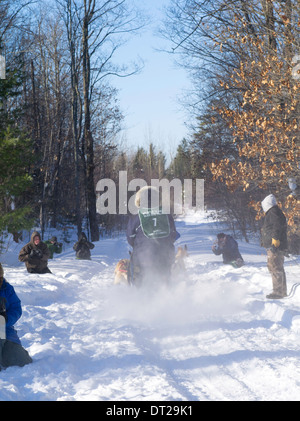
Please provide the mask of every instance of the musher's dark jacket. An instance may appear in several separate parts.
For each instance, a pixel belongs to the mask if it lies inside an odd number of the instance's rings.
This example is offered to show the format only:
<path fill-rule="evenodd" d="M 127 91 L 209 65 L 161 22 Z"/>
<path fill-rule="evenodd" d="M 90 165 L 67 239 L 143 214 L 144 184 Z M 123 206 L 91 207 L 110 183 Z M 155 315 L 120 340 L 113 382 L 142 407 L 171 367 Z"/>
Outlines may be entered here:
<path fill-rule="evenodd" d="M 128 242 L 133 248 L 133 256 L 134 262 L 143 267 L 153 267 L 162 265 L 166 266 L 171 265 L 174 258 L 174 243 L 177 237 L 177 234 L 173 217 L 167 214 L 170 228 L 170 233 L 167 237 L 154 239 L 153 238 L 149 238 L 145 235 L 141 226 L 141 222 L 138 214 L 130 216 L 127 228 L 127 238 Z"/>

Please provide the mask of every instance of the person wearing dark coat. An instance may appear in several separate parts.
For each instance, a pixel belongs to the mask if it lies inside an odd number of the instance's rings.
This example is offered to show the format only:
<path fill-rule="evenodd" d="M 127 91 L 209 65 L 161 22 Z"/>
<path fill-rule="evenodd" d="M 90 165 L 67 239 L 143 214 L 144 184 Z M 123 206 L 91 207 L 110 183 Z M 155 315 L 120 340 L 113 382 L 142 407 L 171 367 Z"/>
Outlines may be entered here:
<path fill-rule="evenodd" d="M 127 227 L 127 241 L 132 248 L 130 270 L 130 279 L 133 284 L 140 285 L 146 281 L 158 280 L 167 284 L 170 279 L 172 263 L 174 263 L 175 253 L 174 243 L 178 236 L 173 217 L 169 214 L 162 213 L 160 209 L 151 207 L 151 190 L 154 190 L 154 194 L 158 194 L 158 191 L 152 187 L 147 186 L 142 188 L 136 193 L 135 204 L 138 209 L 138 214 L 130 216 Z M 148 207 L 141 206 L 145 201 L 145 196 L 147 199 Z"/>
<path fill-rule="evenodd" d="M 18 366 L 22 367 L 27 364 L 31 364 L 32 360 L 27 351 L 23 348 L 20 340 L 14 327 L 14 324 L 18 321 L 22 314 L 21 303 L 12 285 L 5 280 L 3 268 L 0 263 L 0 315 L 5 318 L 5 338 L 0 339 L 0 365 L 4 367 L 14 366 Z"/>
<path fill-rule="evenodd" d="M 235 239 L 231 236 L 220 232 L 217 236 L 217 242 L 212 246 L 212 250 L 215 255 L 222 255 L 224 264 L 231 264 L 233 267 L 238 268 L 244 265 L 244 261 L 239 251 L 238 244 Z"/>
<path fill-rule="evenodd" d="M 40 235 L 37 231 L 33 231 L 30 242 L 25 245 L 21 250 L 19 254 L 19 261 L 24 262 L 28 272 L 31 273 L 39 274 L 52 273 L 48 267 L 48 260 L 50 256 L 49 250 L 46 244 L 43 241 L 42 243 Z"/>
<path fill-rule="evenodd" d="M 267 266 L 272 278 L 273 292 L 267 295 L 267 298 L 272 299 L 279 299 L 284 298 L 287 294 L 286 276 L 284 269 L 284 256 L 287 252 L 288 247 L 287 238 L 287 224 L 285 215 L 278 206 L 274 195 L 270 193 L 261 203 L 265 215 L 261 232 L 261 239 L 262 245 L 267 251 Z"/>
<path fill-rule="evenodd" d="M 74 244 L 73 249 L 75 250 L 77 259 L 87 260 L 91 260 L 91 254 L 90 250 L 94 248 L 94 244 L 88 241 L 88 240 L 84 232 L 83 232 L 78 236 L 78 241 Z"/>

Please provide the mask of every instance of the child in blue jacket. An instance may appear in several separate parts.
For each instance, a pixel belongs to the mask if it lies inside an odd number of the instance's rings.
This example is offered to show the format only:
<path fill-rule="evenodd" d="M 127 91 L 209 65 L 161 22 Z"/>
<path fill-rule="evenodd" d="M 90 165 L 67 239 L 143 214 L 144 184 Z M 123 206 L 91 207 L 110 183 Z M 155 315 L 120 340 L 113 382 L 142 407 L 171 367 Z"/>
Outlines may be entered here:
<path fill-rule="evenodd" d="M 7 282 L 4 277 L 4 273 L 2 265 L 0 263 L 0 293 L 1 309 L 1 315 L 4 316 L 6 323 L 6 339 L 0 339 L 0 365 L 4 367 L 15 366 L 19 366 L 21 367 L 32 362 L 32 360 L 27 351 L 22 347 L 21 342 L 13 325 L 18 321 L 22 314 L 21 303 L 20 299 L 18 298 L 12 285 Z"/>

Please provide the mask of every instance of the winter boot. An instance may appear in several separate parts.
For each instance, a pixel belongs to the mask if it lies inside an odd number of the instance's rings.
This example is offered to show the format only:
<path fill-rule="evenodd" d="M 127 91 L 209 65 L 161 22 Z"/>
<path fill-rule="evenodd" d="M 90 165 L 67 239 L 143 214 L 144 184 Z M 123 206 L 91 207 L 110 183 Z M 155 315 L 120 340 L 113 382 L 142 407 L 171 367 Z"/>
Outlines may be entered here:
<path fill-rule="evenodd" d="M 281 299 L 287 296 L 285 295 L 283 295 L 277 294 L 273 292 L 273 293 L 268 294 L 266 297 L 266 298 L 271 299 Z"/>

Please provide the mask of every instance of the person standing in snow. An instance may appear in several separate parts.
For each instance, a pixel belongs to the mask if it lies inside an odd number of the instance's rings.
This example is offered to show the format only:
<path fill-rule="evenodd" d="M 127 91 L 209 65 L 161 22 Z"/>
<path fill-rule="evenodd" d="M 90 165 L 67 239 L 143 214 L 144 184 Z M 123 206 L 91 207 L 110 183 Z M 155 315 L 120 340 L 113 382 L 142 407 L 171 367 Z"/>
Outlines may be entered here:
<path fill-rule="evenodd" d="M 157 189 L 147 186 L 142 188 L 136 193 L 135 204 L 138 209 L 138 214 L 130 216 L 127 227 L 127 240 L 132 249 L 130 269 L 130 277 L 132 283 L 138 285 L 143 283 L 145 279 L 151 278 L 150 281 L 158 279 L 166 283 L 170 280 L 171 268 L 175 258 L 175 250 L 174 243 L 178 236 L 173 217 L 168 214 L 162 213 L 161 209 L 151 206 L 151 200 L 156 200 L 152 195 L 156 195 L 157 203 L 159 202 L 159 193 Z"/>
<path fill-rule="evenodd" d="M 39 274 L 52 273 L 48 267 L 48 260 L 50 256 L 49 250 L 46 244 L 43 241 L 42 243 L 40 235 L 37 231 L 33 231 L 30 242 L 25 245 L 21 250 L 19 254 L 19 261 L 24 262 L 28 272 L 31 273 Z"/>
<path fill-rule="evenodd" d="M 284 255 L 287 250 L 287 227 L 286 218 L 284 214 L 278 206 L 274 195 L 270 193 L 261 203 L 265 215 L 261 233 L 262 246 L 267 249 L 267 266 L 272 278 L 273 288 L 273 292 L 265 297 L 271 299 L 279 299 L 285 297 L 287 293 L 286 277 L 284 269 Z"/>
<path fill-rule="evenodd" d="M 231 264 L 233 267 L 238 268 L 244 265 L 244 261 L 239 251 L 237 241 L 231 236 L 220 232 L 217 236 L 217 240 L 213 246 L 212 245 L 212 250 L 215 255 L 222 255 L 224 264 Z"/>
<path fill-rule="evenodd" d="M 54 236 L 49 240 L 45 241 L 45 243 L 47 246 L 49 250 L 50 254 L 49 259 L 53 259 L 53 257 L 54 253 L 59 254 L 62 252 L 62 243 L 57 242 L 57 238 L 58 237 Z"/>
<path fill-rule="evenodd" d="M 23 367 L 24 365 L 32 363 L 32 360 L 27 351 L 23 347 L 15 329 L 14 328 L 14 324 L 18 321 L 22 314 L 21 303 L 12 285 L 5 280 L 3 268 L 0 263 L 0 315 L 5 318 L 6 339 L 0 339 L 0 366 L 4 367 L 15 366 Z"/>
<path fill-rule="evenodd" d="M 94 248 L 94 244 L 88 241 L 85 233 L 83 232 L 78 236 L 78 241 L 74 244 L 73 249 L 75 250 L 77 259 L 90 260 L 91 260 L 91 254 L 90 250 Z"/>

